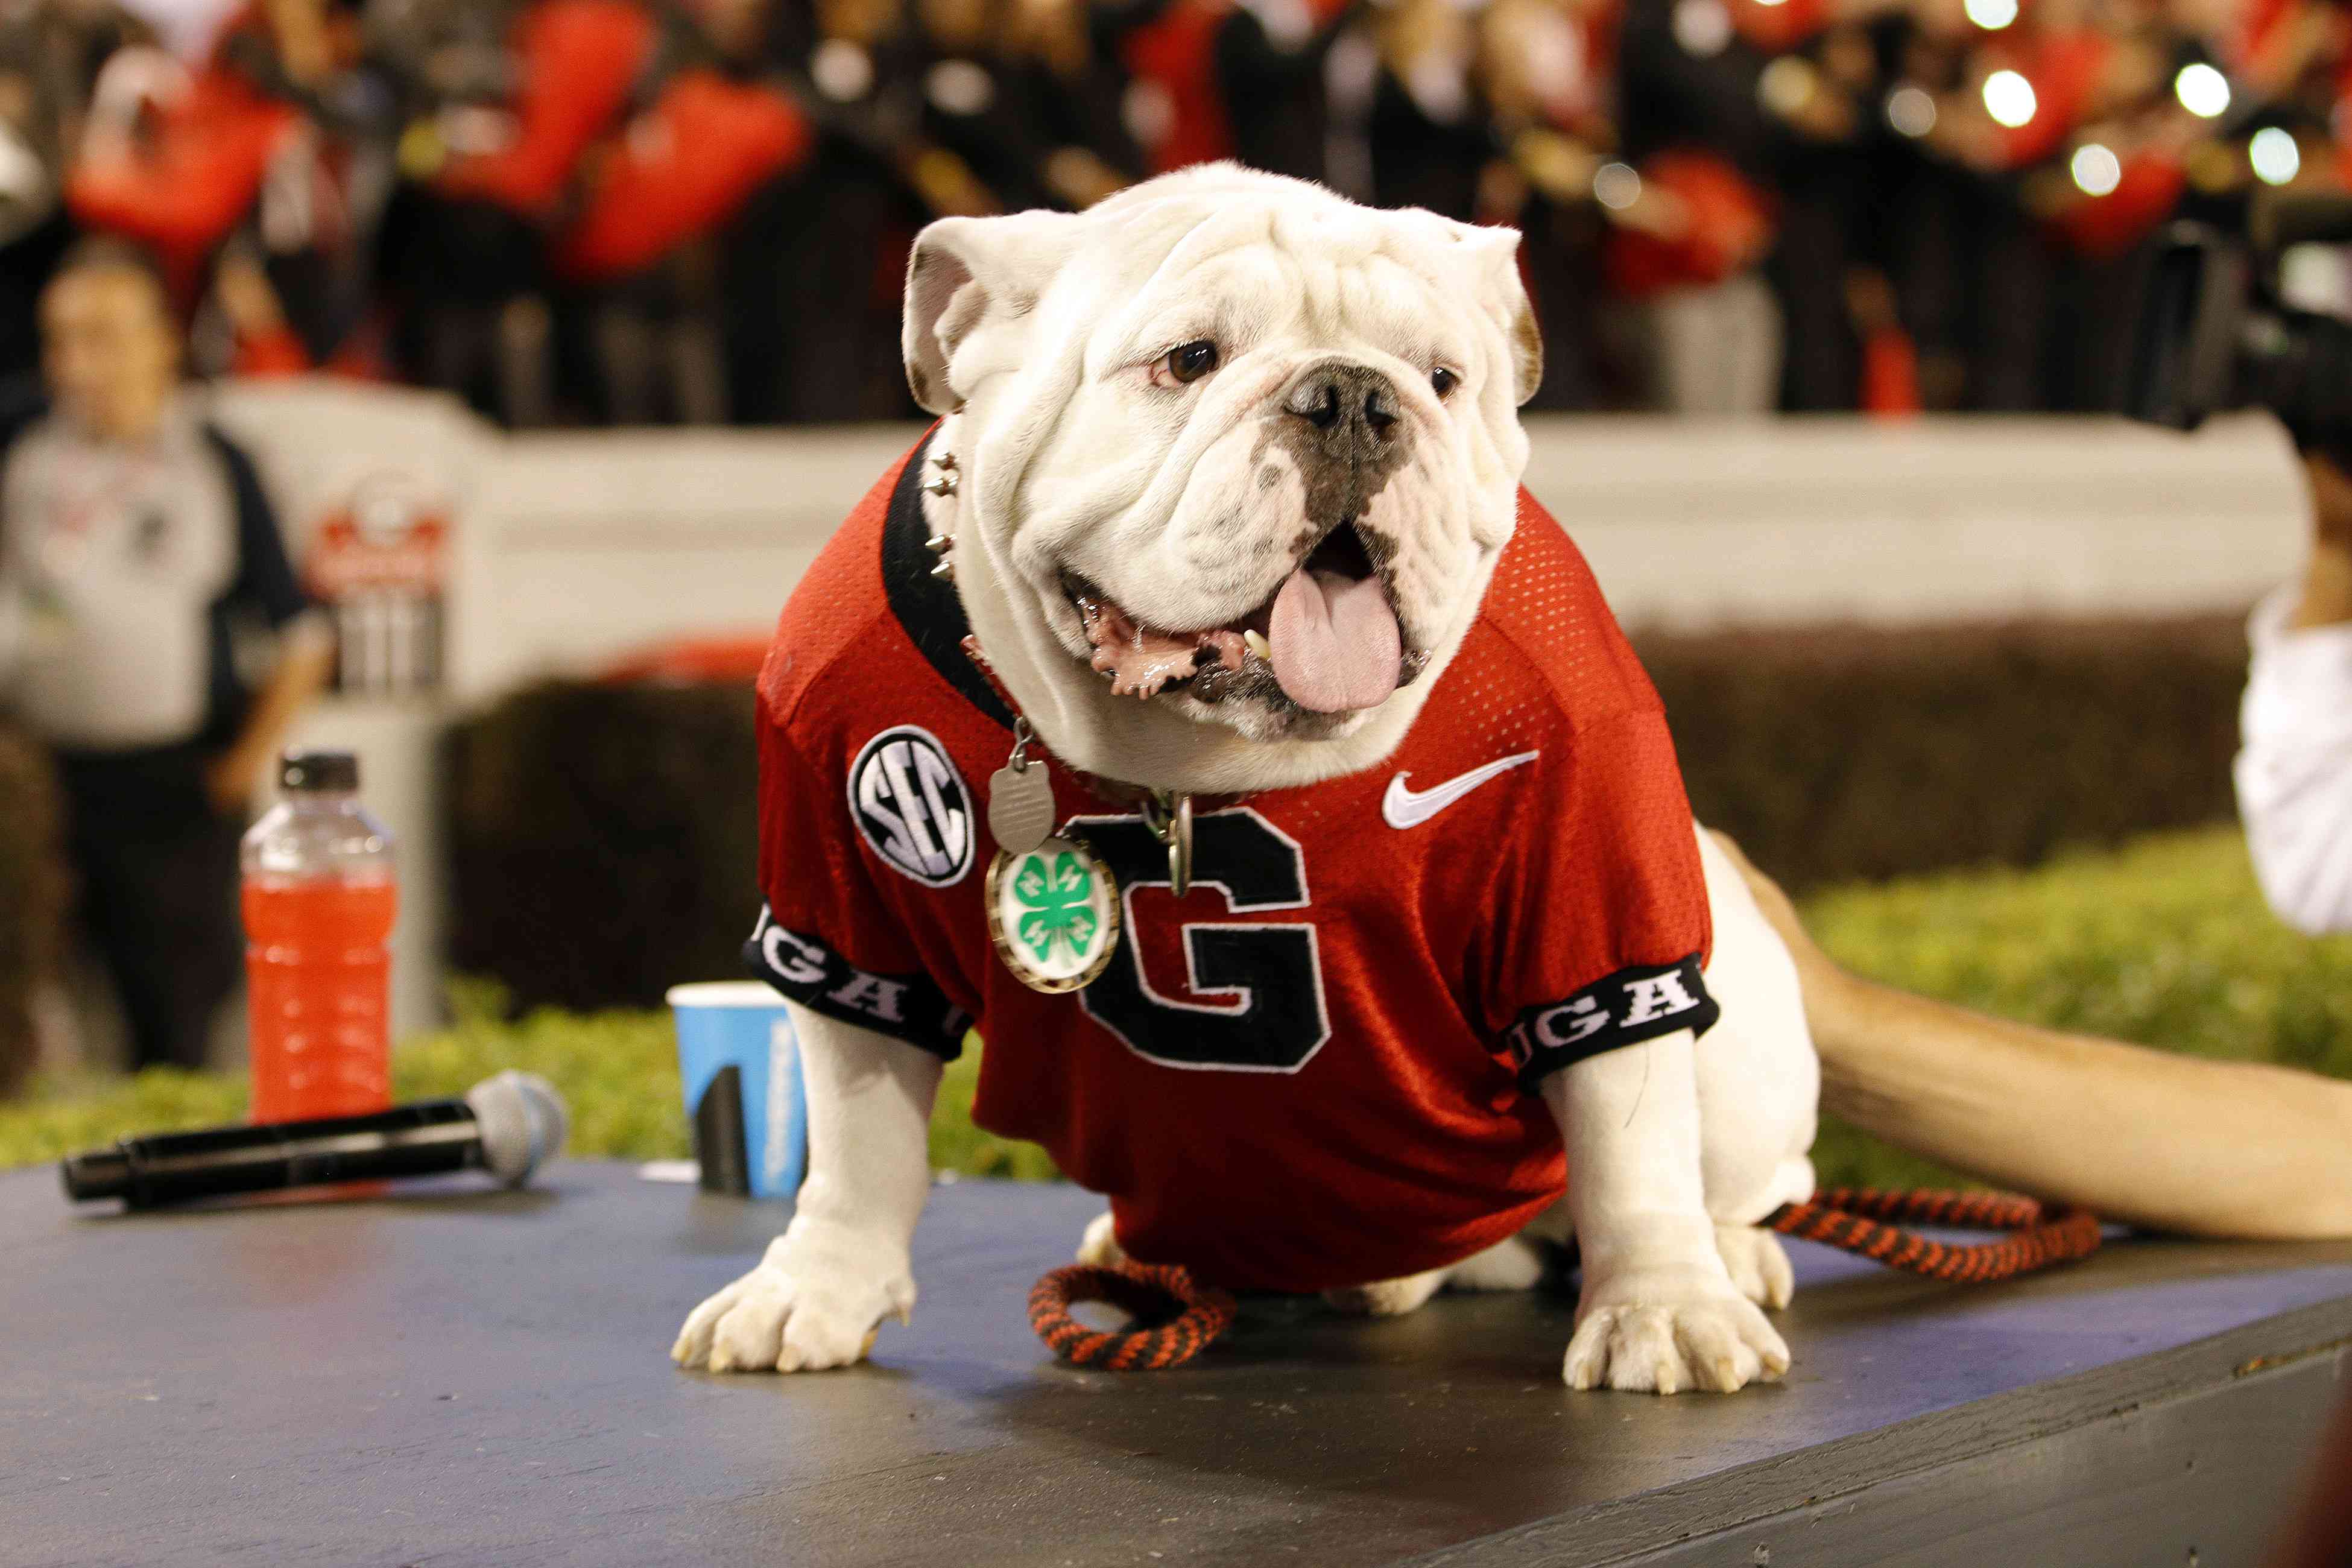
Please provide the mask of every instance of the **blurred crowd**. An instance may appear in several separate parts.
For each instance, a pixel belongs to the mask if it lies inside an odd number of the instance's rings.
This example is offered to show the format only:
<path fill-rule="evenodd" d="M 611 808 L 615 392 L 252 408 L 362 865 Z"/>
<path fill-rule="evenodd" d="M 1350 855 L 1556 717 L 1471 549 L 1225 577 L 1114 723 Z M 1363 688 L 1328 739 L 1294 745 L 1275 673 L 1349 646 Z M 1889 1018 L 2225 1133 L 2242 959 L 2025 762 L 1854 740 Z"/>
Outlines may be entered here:
<path fill-rule="evenodd" d="M 197 369 L 261 374 L 315 370 L 448 387 L 508 424 L 806 421 L 908 416 L 897 348 L 898 283 L 912 235 L 933 216 L 1086 205 L 1149 174 L 1217 156 L 1319 180 L 1358 198 L 1519 226 L 1550 363 L 1540 405 L 1693 410 L 2107 409 L 2118 401 L 2148 263 L 2168 218 L 2226 215 L 2256 184 L 2327 185 L 2341 181 L 2335 121 L 2352 98 L 2352 15 L 2313 0 L 5 0 L 0 6 L 0 372 L 30 367 L 38 289 L 77 232 L 110 231 L 152 252 L 190 328 Z"/>

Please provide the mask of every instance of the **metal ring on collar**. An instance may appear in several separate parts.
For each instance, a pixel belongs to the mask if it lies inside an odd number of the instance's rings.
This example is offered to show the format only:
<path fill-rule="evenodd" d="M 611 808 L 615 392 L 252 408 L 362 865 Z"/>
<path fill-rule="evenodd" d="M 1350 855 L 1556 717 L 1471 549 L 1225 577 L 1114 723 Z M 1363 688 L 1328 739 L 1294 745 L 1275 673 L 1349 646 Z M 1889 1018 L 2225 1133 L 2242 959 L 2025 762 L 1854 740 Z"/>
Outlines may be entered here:
<path fill-rule="evenodd" d="M 1189 892 L 1192 856 L 1193 830 L 1192 796 L 1188 793 L 1153 792 L 1143 800 L 1140 812 L 1145 825 L 1168 849 L 1171 894 L 1180 900 Z"/>

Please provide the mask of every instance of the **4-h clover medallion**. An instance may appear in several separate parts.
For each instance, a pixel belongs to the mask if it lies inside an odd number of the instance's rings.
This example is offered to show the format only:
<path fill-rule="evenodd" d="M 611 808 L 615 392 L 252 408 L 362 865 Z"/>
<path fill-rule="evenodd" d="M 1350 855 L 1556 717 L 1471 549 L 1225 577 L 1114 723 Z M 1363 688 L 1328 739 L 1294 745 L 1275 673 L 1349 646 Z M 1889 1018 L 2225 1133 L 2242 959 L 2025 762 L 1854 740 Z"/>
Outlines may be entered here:
<path fill-rule="evenodd" d="M 1050 836 L 1034 849 L 1017 856 L 999 851 L 989 865 L 985 891 L 991 939 L 1001 960 L 1021 982 L 1040 992 L 1059 993 L 1085 987 L 1101 973 L 1118 942 L 1120 906 L 1115 882 L 1108 870 L 1082 841 Z"/>

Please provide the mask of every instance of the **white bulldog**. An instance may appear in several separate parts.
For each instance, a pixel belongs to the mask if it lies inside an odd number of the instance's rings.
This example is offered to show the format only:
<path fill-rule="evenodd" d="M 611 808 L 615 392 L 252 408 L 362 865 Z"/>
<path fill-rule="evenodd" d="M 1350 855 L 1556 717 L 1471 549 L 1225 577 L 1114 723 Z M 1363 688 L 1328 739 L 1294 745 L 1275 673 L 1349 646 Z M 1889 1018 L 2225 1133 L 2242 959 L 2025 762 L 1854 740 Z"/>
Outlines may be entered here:
<path fill-rule="evenodd" d="M 1464 640 L 1514 527 L 1528 444 L 1516 412 L 1538 382 L 1541 353 L 1507 231 L 1357 206 L 1317 186 L 1220 165 L 1159 178 L 1082 213 L 940 220 L 921 234 L 909 270 L 903 335 L 917 399 L 945 420 L 929 447 L 959 464 L 924 501 L 932 531 L 953 538 L 954 588 L 986 661 L 1054 759 L 1083 773 L 1157 791 L 1236 796 L 1314 784 L 1379 766 L 1400 747 Z M 1714 940 L 1704 978 L 1721 1018 L 1588 1057 L 1539 1080 L 1570 1172 L 1566 1198 L 1520 1237 L 1405 1279 L 1365 1280 L 1327 1293 L 1339 1306 L 1374 1312 L 1411 1310 L 1440 1288 L 1527 1289 L 1541 1272 L 1538 1240 L 1579 1242 L 1583 1289 L 1562 1370 L 1576 1388 L 1730 1391 L 1786 1371 L 1790 1352 L 1759 1308 L 1785 1305 L 1793 1281 L 1779 1242 L 1756 1224 L 1780 1204 L 1809 1197 L 1818 1072 L 1790 957 L 1720 849 L 1698 834 Z M 883 1318 L 912 1309 L 909 1243 L 930 1182 L 925 1139 L 941 1062 L 886 1035 L 796 1004 L 809 1105 L 811 1166 L 793 1221 L 759 1266 L 693 1310 L 672 1352 L 678 1363 L 717 1371 L 823 1369 L 859 1360 Z M 1105 1223 L 1081 1247 L 1089 1261 L 1119 1255 Z"/>

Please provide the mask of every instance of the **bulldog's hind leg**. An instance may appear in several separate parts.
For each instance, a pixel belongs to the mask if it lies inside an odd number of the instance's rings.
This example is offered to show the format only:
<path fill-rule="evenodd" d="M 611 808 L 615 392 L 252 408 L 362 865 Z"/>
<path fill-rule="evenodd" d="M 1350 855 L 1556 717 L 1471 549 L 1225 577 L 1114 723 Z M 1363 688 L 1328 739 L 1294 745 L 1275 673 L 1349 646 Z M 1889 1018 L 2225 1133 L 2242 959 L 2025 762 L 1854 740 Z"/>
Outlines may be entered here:
<path fill-rule="evenodd" d="M 1761 1307 L 1776 1310 L 1787 1306 L 1793 1297 L 1793 1271 L 1784 1249 L 1774 1233 L 1756 1226 L 1717 1224 L 1716 1229 L 1717 1245 L 1735 1286 L 1751 1301 Z"/>
<path fill-rule="evenodd" d="M 1442 1289 L 1475 1291 L 1499 1291 L 1529 1289 L 1542 1277 L 1544 1259 L 1540 1244 L 1515 1236 L 1450 1268 L 1324 1292 L 1326 1303 L 1340 1310 L 1372 1316 L 1398 1315 L 1415 1310 Z M 1128 1259 L 1116 1237 L 1112 1216 L 1107 1211 L 1090 1222 L 1076 1253 L 1076 1261 L 1087 1266 L 1115 1268 Z"/>
<path fill-rule="evenodd" d="M 1528 1229 L 1445 1268 L 1353 1288 L 1325 1291 L 1325 1300 L 1339 1310 L 1373 1315 L 1397 1315 L 1417 1309 L 1441 1289 L 1476 1292 L 1500 1292 L 1530 1289 L 1541 1280 L 1546 1268 L 1545 1244 L 1538 1238 L 1538 1226 Z"/>
<path fill-rule="evenodd" d="M 1127 1255 L 1116 1238 L 1113 1216 L 1107 1211 L 1089 1222 L 1076 1254 L 1076 1261 L 1081 1265 L 1102 1268 L 1117 1268 L 1127 1260 Z"/>
<path fill-rule="evenodd" d="M 1546 1247 L 1531 1229 L 1504 1240 L 1448 1269 L 1445 1288 L 1483 1293 L 1531 1289 L 1543 1279 L 1547 1264 Z"/>
<path fill-rule="evenodd" d="M 1405 1277 L 1323 1291 L 1324 1301 L 1339 1310 L 1367 1316 L 1399 1316 L 1417 1310 L 1446 1284 L 1449 1270 L 1438 1269 Z"/>
<path fill-rule="evenodd" d="M 1793 1295 L 1793 1272 L 1779 1238 L 1757 1224 L 1781 1205 L 1811 1197 L 1815 1181 L 1808 1154 L 1815 1131 L 1819 1074 L 1794 965 L 1727 855 L 1702 831 L 1698 841 L 1711 904 L 1715 943 L 1706 973 L 1708 989 L 1722 1009 L 1719 1020 L 1697 1043 L 1696 1064 L 1702 1129 L 1702 1170 L 1706 1207 L 1715 1224 L 1717 1247 L 1735 1285 L 1758 1306 L 1782 1308 Z"/>

